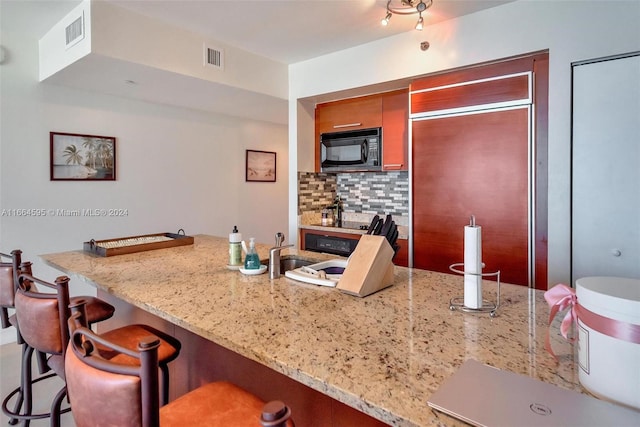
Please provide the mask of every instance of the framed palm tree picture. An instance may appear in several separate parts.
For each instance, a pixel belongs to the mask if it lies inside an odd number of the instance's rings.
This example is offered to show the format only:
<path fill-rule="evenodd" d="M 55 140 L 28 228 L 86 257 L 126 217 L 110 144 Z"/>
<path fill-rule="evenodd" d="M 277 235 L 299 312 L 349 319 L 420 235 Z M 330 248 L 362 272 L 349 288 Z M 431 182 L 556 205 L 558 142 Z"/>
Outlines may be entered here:
<path fill-rule="evenodd" d="M 50 132 L 50 180 L 66 180 L 114 181 L 116 177 L 116 137 Z"/>

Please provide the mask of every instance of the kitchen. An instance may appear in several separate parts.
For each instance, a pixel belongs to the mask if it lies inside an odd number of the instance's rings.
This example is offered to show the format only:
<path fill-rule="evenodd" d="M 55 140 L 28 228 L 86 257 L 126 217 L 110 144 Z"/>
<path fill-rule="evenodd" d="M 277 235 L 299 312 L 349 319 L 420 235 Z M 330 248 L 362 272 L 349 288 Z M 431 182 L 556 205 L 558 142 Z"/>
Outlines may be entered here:
<path fill-rule="evenodd" d="M 315 103 L 331 100 L 348 90 L 355 95 L 363 95 L 386 82 L 545 49 L 550 49 L 549 130 L 549 284 L 570 281 L 570 208 L 567 196 L 570 190 L 570 174 L 567 167 L 570 159 L 570 62 L 638 50 L 637 2 L 601 2 L 585 7 L 579 2 L 517 2 L 426 29 L 432 48 L 422 53 L 417 47 L 423 36 L 410 32 L 383 41 L 291 65 L 288 78 L 289 94 L 282 97 L 289 124 L 232 118 L 219 113 L 211 115 L 184 108 L 153 104 L 63 86 L 37 83 L 38 52 L 37 41 L 48 27 L 30 31 L 31 20 L 47 12 L 31 6 L 2 2 L 3 43 L 13 52 L 13 61 L 2 65 L 2 208 L 32 208 L 35 199 L 46 208 L 74 209 L 88 205 L 129 209 L 129 217 L 93 219 L 56 217 L 46 219 L 3 217 L 0 230 L 4 250 L 20 247 L 35 263 L 39 254 L 78 249 L 81 243 L 91 238 L 108 238 L 184 228 L 189 234 L 227 235 L 233 225 L 238 223 L 245 237 L 255 236 L 259 242 L 271 243 L 274 231 L 284 231 L 291 243 L 298 232 L 297 179 L 293 171 L 313 172 L 315 156 L 312 141 Z M 72 183 L 64 187 L 48 181 L 46 168 L 48 132 L 56 130 L 119 136 L 119 179 L 112 185 Z M 278 152 L 278 179 L 275 184 L 244 184 L 244 150 L 254 148 Z M 53 278 L 58 273 L 39 262 L 36 268 Z M 35 159 L 28 172 L 21 166 L 23 159 Z M 169 167 L 181 169 L 179 176 L 165 173 Z M 374 53 L 382 50 L 387 56 L 382 60 Z M 220 141 L 208 146 L 197 141 Z M 362 73 L 361 69 L 375 69 L 376 73 Z"/>

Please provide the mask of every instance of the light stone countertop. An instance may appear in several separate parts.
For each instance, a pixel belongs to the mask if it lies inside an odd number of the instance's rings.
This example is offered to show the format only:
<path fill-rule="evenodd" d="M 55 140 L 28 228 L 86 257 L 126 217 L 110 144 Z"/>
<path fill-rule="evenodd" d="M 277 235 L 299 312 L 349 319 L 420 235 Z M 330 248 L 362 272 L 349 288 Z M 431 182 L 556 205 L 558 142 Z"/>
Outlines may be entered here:
<path fill-rule="evenodd" d="M 549 311 L 542 292 L 507 284 L 501 286 L 501 304 L 497 317 L 449 310 L 449 299 L 462 296 L 462 276 L 396 267 L 395 285 L 364 298 L 354 297 L 334 289 L 303 284 L 284 277 L 271 281 L 268 275 L 246 276 L 227 268 L 228 244 L 225 238 L 197 235 L 193 245 L 101 258 L 81 251 L 41 255 L 42 260 L 72 277 L 71 283 L 81 280 L 229 349 L 256 361 L 391 425 L 408 426 L 458 425 L 462 423 L 427 407 L 427 401 L 441 383 L 467 359 L 472 358 L 496 367 L 527 375 L 565 388 L 585 392 L 579 385 L 574 348 L 562 339 L 555 323 L 551 333 L 552 346 L 559 357 L 559 364 L 544 350 Z M 320 254 L 289 249 L 283 255 L 296 254 L 314 259 L 336 258 Z M 495 282 L 485 282 L 485 298 L 495 296 Z M 261 258 L 268 258 L 268 245 L 256 245 Z"/>

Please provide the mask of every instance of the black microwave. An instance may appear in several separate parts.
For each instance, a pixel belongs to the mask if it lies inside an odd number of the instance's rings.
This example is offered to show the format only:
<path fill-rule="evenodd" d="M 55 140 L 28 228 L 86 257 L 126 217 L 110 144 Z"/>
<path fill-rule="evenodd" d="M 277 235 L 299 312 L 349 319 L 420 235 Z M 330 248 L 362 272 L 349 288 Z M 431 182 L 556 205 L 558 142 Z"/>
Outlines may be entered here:
<path fill-rule="evenodd" d="M 366 129 L 326 133 L 321 134 L 320 139 L 320 160 L 321 172 L 345 172 L 368 171 L 382 171 L 382 128 Z"/>

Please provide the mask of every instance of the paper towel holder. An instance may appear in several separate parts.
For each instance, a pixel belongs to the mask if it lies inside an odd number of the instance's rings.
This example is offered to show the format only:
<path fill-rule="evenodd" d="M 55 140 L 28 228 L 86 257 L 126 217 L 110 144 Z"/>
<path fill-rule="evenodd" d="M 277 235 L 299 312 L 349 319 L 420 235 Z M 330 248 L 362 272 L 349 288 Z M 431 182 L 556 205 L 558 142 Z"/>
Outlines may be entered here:
<path fill-rule="evenodd" d="M 489 313 L 491 317 L 497 317 L 497 311 L 500 305 L 500 270 L 489 273 L 469 273 L 459 269 L 459 267 L 464 268 L 464 263 L 456 263 L 449 266 L 451 271 L 461 275 L 471 274 L 483 277 L 496 277 L 497 284 L 496 297 L 495 303 L 482 299 L 482 307 L 476 308 L 472 308 L 464 305 L 464 297 L 455 297 L 450 300 L 450 310 L 454 311 L 458 309 L 464 312 L 479 313 Z"/>

